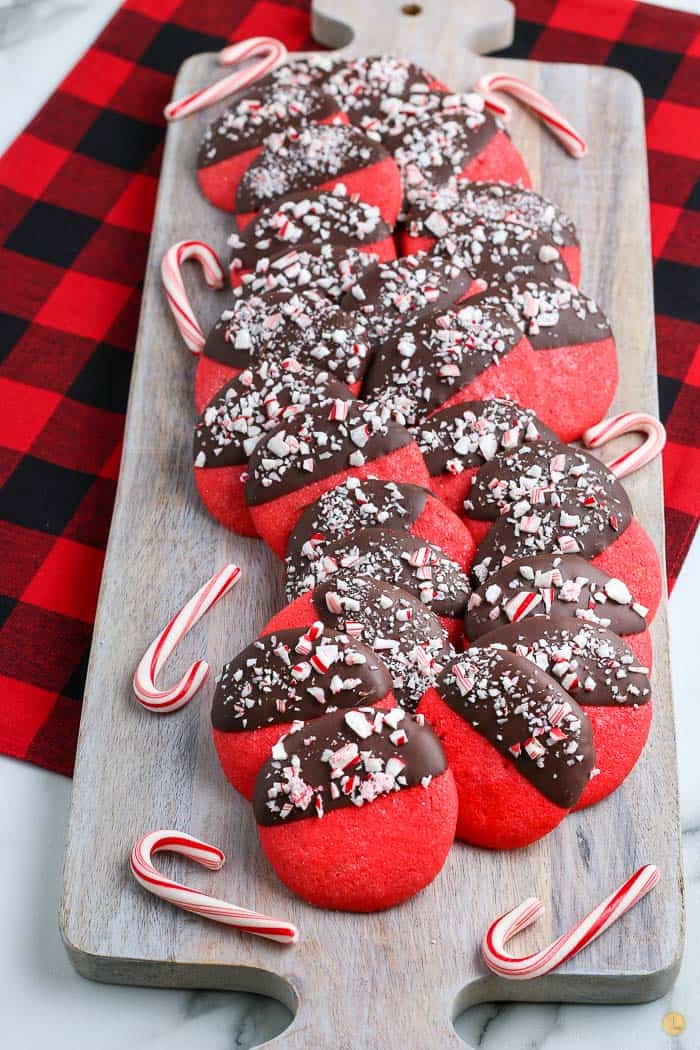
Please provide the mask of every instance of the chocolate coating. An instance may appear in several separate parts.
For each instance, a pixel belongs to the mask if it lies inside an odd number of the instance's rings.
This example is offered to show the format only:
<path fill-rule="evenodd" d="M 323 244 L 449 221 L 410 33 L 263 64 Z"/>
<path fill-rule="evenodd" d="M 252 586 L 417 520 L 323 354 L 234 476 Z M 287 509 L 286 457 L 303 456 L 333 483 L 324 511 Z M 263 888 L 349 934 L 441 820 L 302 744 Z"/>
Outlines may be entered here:
<path fill-rule="evenodd" d="M 537 617 L 524 622 L 506 625 L 480 638 L 478 645 L 501 646 L 530 660 L 547 673 L 555 677 L 561 685 L 582 707 L 593 706 L 636 707 L 652 700 L 647 668 L 642 667 L 631 649 L 613 632 L 584 622 L 572 623 L 571 618 Z"/>
<path fill-rule="evenodd" d="M 490 645 L 483 647 L 472 647 L 450 664 L 438 681 L 438 690 L 443 700 L 478 733 L 483 737 L 550 801 L 564 809 L 571 808 L 581 795 L 594 768 L 594 753 L 591 725 L 585 713 L 554 679 L 526 658 Z"/>
<path fill-rule="evenodd" d="M 339 573 L 345 577 L 349 573 L 389 582 L 411 593 L 438 616 L 459 617 L 464 615 L 470 590 L 467 578 L 456 563 L 450 560 L 440 548 L 412 535 L 403 529 L 393 530 L 385 527 L 366 528 L 324 546 L 323 555 L 315 560 L 304 558 L 291 579 L 287 578 L 285 595 L 290 600 L 326 581 L 331 581 Z"/>
<path fill-rule="evenodd" d="M 420 97 L 435 86 L 435 80 L 432 75 L 418 66 L 403 59 L 385 55 L 375 55 L 339 62 L 335 70 L 324 80 L 323 88 L 336 100 L 337 106 L 346 113 L 353 124 L 366 127 L 368 117 L 381 122 L 394 107 L 397 100 L 408 100 Z"/>
<path fill-rule="evenodd" d="M 330 418 L 336 414 L 333 406 L 319 405 L 306 410 L 287 423 L 279 426 L 259 443 L 250 458 L 249 477 L 246 487 L 246 499 L 249 506 L 259 505 L 303 488 L 313 481 L 329 477 L 390 453 L 412 443 L 411 435 L 404 428 L 388 419 L 388 413 L 354 400 L 349 406 L 346 418 Z"/>
<path fill-rule="evenodd" d="M 414 719 L 398 708 L 390 712 L 382 712 L 372 708 L 357 708 L 328 715 L 283 737 L 257 776 L 252 804 L 257 824 L 267 826 L 320 816 L 333 810 L 368 804 L 392 792 L 413 787 L 429 788 L 430 780 L 446 770 L 446 761 L 440 742 L 433 732 L 420 718 Z"/>
<path fill-rule="evenodd" d="M 470 270 L 474 276 L 486 282 L 488 286 L 504 286 L 530 281 L 550 282 L 558 278 L 569 279 L 569 271 L 557 248 L 548 235 L 513 221 L 489 221 L 474 219 L 458 229 L 448 225 L 432 250 L 434 254 L 445 255 L 458 264 Z M 443 227 L 434 223 L 436 229 Z"/>
<path fill-rule="evenodd" d="M 521 341 L 523 335 L 499 307 L 470 300 L 466 305 L 449 311 L 433 313 L 399 327 L 375 354 L 366 375 L 362 396 L 390 406 L 395 416 L 411 426 L 421 423 L 432 410 L 440 406 L 489 367 L 500 360 Z"/>
<path fill-rule="evenodd" d="M 296 248 L 284 250 L 273 255 L 263 255 L 257 260 L 254 271 L 242 276 L 242 287 L 245 294 L 266 296 L 277 291 L 301 291 L 314 290 L 335 302 L 341 300 L 352 286 L 366 271 L 376 265 L 376 256 L 370 253 L 330 244 L 304 244 Z"/>
<path fill-rule="evenodd" d="M 236 195 L 236 211 L 244 213 L 257 211 L 266 204 L 288 194 L 317 187 L 331 179 L 335 179 L 347 173 L 363 169 L 387 157 L 387 152 L 367 138 L 356 128 L 346 125 L 317 125 L 289 133 L 268 138 L 262 151 L 251 164 L 239 182 Z"/>
<path fill-rule="evenodd" d="M 479 96 L 461 96 L 473 100 L 473 105 L 464 104 L 419 111 L 403 121 L 403 129 L 392 134 L 390 148 L 399 168 L 409 199 L 416 186 L 436 186 L 444 183 L 461 172 L 487 145 L 499 130 L 499 122 L 484 108 Z"/>
<path fill-rule="evenodd" d="M 565 618 L 586 622 L 610 629 L 619 635 L 641 633 L 646 627 L 646 610 L 636 603 L 623 584 L 578 555 L 560 555 L 549 553 L 518 559 L 503 566 L 495 572 L 472 593 L 465 622 L 465 634 L 472 642 L 511 622 L 521 622 L 525 618 L 537 618 L 550 614 L 558 619 Z"/>
<path fill-rule="evenodd" d="M 313 593 L 313 602 L 320 620 L 332 628 L 361 638 L 379 654 L 391 674 L 394 694 L 398 702 L 407 710 L 413 711 L 427 688 L 435 682 L 436 676 L 453 654 L 453 649 L 438 618 L 415 597 L 400 588 L 368 578 L 349 578 L 338 576 L 334 580 L 320 585 Z"/>
<path fill-rule="evenodd" d="M 276 324 L 273 319 L 279 317 L 279 309 L 277 299 L 264 300 L 258 296 L 243 297 L 237 294 L 227 309 L 223 311 L 220 317 L 208 334 L 202 352 L 204 356 L 233 368 L 244 369 L 251 363 L 251 352 L 265 350 L 273 335 Z"/>
<path fill-rule="evenodd" d="M 310 192 L 304 191 L 289 195 L 261 209 L 256 218 L 241 231 L 236 230 L 228 242 L 232 249 L 231 262 L 236 268 L 252 269 L 261 256 L 273 255 L 299 244 L 325 243 L 348 247 L 371 244 L 385 239 L 391 235 L 391 229 L 383 219 L 378 208 L 361 200 L 357 194 L 350 195 L 343 184 L 339 184 L 331 191 Z"/>
<path fill-rule="evenodd" d="M 556 277 L 553 281 L 526 281 L 503 286 L 484 293 L 484 299 L 502 306 L 527 337 L 534 349 L 541 350 L 569 347 L 598 342 L 613 337 L 609 322 L 594 300 L 582 293 L 574 284 Z"/>
<path fill-rule="evenodd" d="M 466 402 L 435 412 L 417 428 L 415 436 L 431 475 L 438 476 L 444 473 L 457 474 L 490 461 L 501 451 L 510 451 L 523 445 L 542 440 L 557 440 L 556 435 L 539 420 L 531 409 L 523 408 L 515 402 L 504 398 L 494 398 Z"/>
<path fill-rule="evenodd" d="M 375 703 L 385 698 L 391 690 L 391 677 L 381 659 L 366 645 L 327 629 L 314 641 L 307 640 L 306 630 L 293 628 L 275 632 L 257 639 L 222 669 L 214 696 L 211 716 L 213 728 L 222 732 L 245 732 L 273 725 L 317 718 L 337 709 Z"/>

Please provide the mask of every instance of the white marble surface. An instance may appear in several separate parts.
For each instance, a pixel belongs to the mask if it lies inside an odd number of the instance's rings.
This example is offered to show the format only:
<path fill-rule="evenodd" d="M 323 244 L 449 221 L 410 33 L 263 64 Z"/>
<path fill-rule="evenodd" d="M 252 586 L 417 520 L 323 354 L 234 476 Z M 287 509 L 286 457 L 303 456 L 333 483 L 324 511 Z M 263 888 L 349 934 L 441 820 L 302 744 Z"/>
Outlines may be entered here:
<path fill-rule="evenodd" d="M 55 1050 L 128 1050 L 140 1048 L 178 1050 L 205 1043 L 209 1050 L 230 1050 L 257 1045 L 283 1029 L 290 1016 L 279 1004 L 243 994 L 165 991 L 103 986 L 84 981 L 72 971 L 60 941 L 57 924 L 63 842 L 70 795 L 69 780 L 0 756 L 0 903 L 0 1044 L 9 1048 L 34 1048 L 50 1043 Z M 700 734 L 696 676 L 693 661 L 697 645 L 696 593 L 700 579 L 700 537 L 693 546 L 671 600 L 672 658 L 677 719 L 689 935 L 682 972 L 674 989 L 664 1000 L 641 1006 L 483 1005 L 463 1014 L 456 1026 L 466 1042 L 483 1050 L 574 1050 L 592 1047 L 602 1050 L 696 1050 L 700 1047 L 700 947 L 697 936 L 700 919 L 700 770 L 694 741 Z M 0 151 L 7 146 L 117 8 L 116 0 L 0 0 L 0 97 L 10 101 L 0 112 Z M 668 1010 L 682 1010 L 687 1020 L 686 1032 L 677 1038 L 663 1034 L 662 1019 Z M 700 8 L 700 0 L 690 3 L 674 0 L 666 6 Z"/>

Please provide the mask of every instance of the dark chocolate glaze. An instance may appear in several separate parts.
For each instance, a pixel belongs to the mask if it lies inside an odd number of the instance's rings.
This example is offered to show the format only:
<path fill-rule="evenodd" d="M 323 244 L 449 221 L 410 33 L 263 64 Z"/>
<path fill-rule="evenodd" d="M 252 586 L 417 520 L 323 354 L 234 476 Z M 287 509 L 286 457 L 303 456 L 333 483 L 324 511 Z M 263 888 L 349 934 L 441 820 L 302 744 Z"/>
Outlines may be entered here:
<path fill-rule="evenodd" d="M 579 706 L 554 679 L 526 658 L 492 646 L 470 648 L 453 662 L 440 677 L 437 687 L 441 698 L 478 733 L 482 736 L 551 802 L 564 809 L 570 809 L 582 794 L 594 769 L 594 750 L 590 721 Z"/>
<path fill-rule="evenodd" d="M 257 211 L 266 204 L 288 194 L 318 187 L 330 180 L 367 167 L 389 156 L 386 150 L 371 141 L 356 128 L 348 125 L 318 125 L 268 138 L 261 153 L 256 157 L 239 182 L 236 195 L 236 211 L 245 213 Z"/>
<path fill-rule="evenodd" d="M 652 700 L 648 668 L 642 667 L 630 647 L 611 631 L 585 623 L 575 623 L 569 618 L 537 617 L 522 623 L 509 624 L 482 637 L 477 644 L 504 648 L 528 659 L 554 678 L 582 706 L 636 707 Z"/>
<path fill-rule="evenodd" d="M 524 337 L 499 306 L 469 300 L 466 304 L 450 311 L 436 312 L 398 326 L 391 336 L 375 354 L 367 372 L 363 388 L 363 396 L 390 406 L 395 417 L 409 426 L 415 426 L 489 367 L 503 358 Z"/>
<path fill-rule="evenodd" d="M 291 628 L 262 636 L 245 648 L 235 659 L 224 666 L 218 679 L 211 713 L 213 729 L 223 732 L 245 732 L 273 725 L 313 719 L 341 708 L 375 704 L 391 692 L 391 677 L 381 659 L 366 645 L 327 629 L 312 641 L 305 629 Z"/>
<path fill-rule="evenodd" d="M 557 440 L 556 435 L 539 420 L 531 409 L 523 408 L 515 402 L 504 398 L 493 398 L 480 401 L 466 402 L 435 412 L 416 429 L 415 436 L 431 475 L 438 476 L 444 473 L 457 474 L 490 461 L 497 453 L 541 440 Z"/>
<path fill-rule="evenodd" d="M 353 536 L 359 529 L 375 526 L 382 526 L 392 529 L 410 529 L 424 509 L 428 495 L 428 491 L 417 485 L 384 481 L 376 478 L 364 479 L 349 477 L 345 481 L 324 493 L 304 511 L 290 535 L 286 553 L 286 595 L 289 600 L 306 589 L 301 581 L 312 569 L 312 563 L 321 558 L 327 545 Z"/>
<path fill-rule="evenodd" d="M 415 597 L 402 589 L 373 579 L 339 574 L 332 581 L 320 585 L 313 593 L 313 603 L 319 617 L 327 626 L 360 638 L 374 649 L 385 663 L 392 678 L 393 690 L 397 701 L 407 710 L 414 711 L 425 690 L 435 682 L 438 673 L 451 657 L 454 651 L 438 618 Z"/>
<path fill-rule="evenodd" d="M 453 179 L 448 184 L 417 191 L 412 197 L 411 207 L 406 220 L 409 235 L 413 237 L 445 235 L 434 231 L 448 227 L 445 232 L 459 232 L 460 228 L 471 224 L 475 219 L 496 222 L 506 221 L 517 222 L 543 233 L 557 246 L 561 247 L 579 244 L 574 223 L 560 208 L 533 190 L 516 185 L 499 182 L 475 182 Z"/>
<path fill-rule="evenodd" d="M 465 295 L 472 283 L 472 275 L 448 258 L 422 252 L 369 268 L 344 297 L 341 305 L 347 310 L 360 309 L 368 322 L 372 344 L 379 345 L 408 320 L 430 313 L 449 309 Z"/>
<path fill-rule="evenodd" d="M 393 530 L 385 527 L 366 528 L 324 546 L 322 556 L 312 561 L 302 555 L 291 580 L 286 581 L 286 597 L 290 600 L 326 581 L 331 581 L 339 573 L 345 575 L 349 572 L 357 576 L 366 576 L 391 583 L 404 589 L 419 598 L 421 602 L 438 616 L 463 617 L 470 592 L 468 580 L 458 565 L 447 557 L 440 548 L 410 534 L 404 529 Z"/>
<path fill-rule="evenodd" d="M 362 465 L 411 444 L 413 439 L 406 429 L 389 419 L 388 411 L 353 400 L 347 410 L 347 419 L 331 418 L 336 412 L 335 406 L 321 405 L 312 407 L 274 430 L 258 444 L 250 459 L 249 477 L 246 487 L 246 498 L 249 506 L 260 505 L 303 488 L 313 482 Z"/>
<path fill-rule="evenodd" d="M 336 302 L 342 299 L 353 285 L 367 270 L 376 266 L 376 256 L 370 253 L 329 244 L 305 244 L 298 247 L 259 257 L 255 265 L 255 270 L 242 276 L 242 287 L 245 294 L 265 296 L 281 291 L 299 292 L 313 290 Z"/>
<path fill-rule="evenodd" d="M 412 718 L 399 708 L 387 713 L 366 707 L 327 715 L 283 737 L 278 743 L 257 777 L 253 799 L 254 814 L 258 825 L 269 826 L 320 817 L 329 812 L 350 806 L 359 807 L 399 790 L 413 787 L 428 790 L 432 778 L 446 771 L 446 760 L 439 740 L 420 717 Z"/>
<path fill-rule="evenodd" d="M 566 264 L 548 235 L 518 223 L 507 221 L 489 222 L 475 218 L 470 224 L 457 229 L 450 227 L 431 250 L 434 254 L 445 255 L 458 264 L 470 270 L 474 276 L 490 286 L 504 286 L 531 281 L 550 282 L 558 278 L 568 279 L 570 275 Z"/>
<path fill-rule="evenodd" d="M 555 440 L 536 441 L 512 450 L 501 451 L 481 467 L 475 476 L 465 507 L 468 517 L 480 520 L 495 520 L 502 515 L 508 515 L 514 528 L 527 515 L 538 514 L 541 507 L 548 505 L 556 506 L 558 500 L 579 503 L 585 511 L 596 511 L 595 522 L 600 521 L 605 527 L 596 542 L 608 546 L 632 521 L 632 510 L 629 498 L 622 484 L 602 462 L 590 453 Z"/>
<path fill-rule="evenodd" d="M 640 633 L 646 629 L 646 608 L 636 603 L 624 584 L 578 555 L 539 554 L 510 562 L 494 573 L 471 594 L 465 621 L 465 634 L 472 642 L 511 622 L 521 623 L 524 619 L 537 618 L 550 614 L 558 619 L 566 618 L 610 629 L 619 635 Z"/>
<path fill-rule="evenodd" d="M 416 186 L 439 186 L 458 174 L 483 150 L 499 130 L 499 122 L 487 111 L 463 105 L 448 109 L 435 109 L 417 113 L 411 120 L 406 120 L 402 132 L 392 137 L 390 148 L 400 170 L 405 190 L 410 197 Z"/>
<path fill-rule="evenodd" d="M 579 346 L 583 344 L 594 343 L 611 338 L 612 333 L 608 320 L 594 301 L 569 282 L 556 277 L 553 281 L 535 281 L 521 282 L 496 288 L 484 294 L 483 298 L 501 305 L 526 336 L 534 348 L 540 350 Z"/>
<path fill-rule="evenodd" d="M 241 231 L 236 230 L 228 242 L 232 249 L 231 264 L 234 268 L 253 269 L 259 258 L 275 254 L 300 244 L 325 243 L 348 247 L 371 244 L 384 240 L 391 235 L 391 228 L 382 218 L 378 208 L 361 200 L 357 194 L 349 194 L 343 184 L 339 184 L 331 191 L 310 192 L 304 191 L 289 195 L 261 209 L 256 218 Z"/>
<path fill-rule="evenodd" d="M 233 315 L 226 323 L 223 318 L 216 324 L 210 339 L 214 353 L 205 347 L 205 352 L 233 368 L 259 364 L 263 357 L 281 363 L 292 357 L 326 371 L 342 382 L 352 384 L 361 381 L 368 364 L 370 350 L 368 326 L 359 313 L 348 313 L 316 291 L 276 292 L 263 299 L 237 300 Z M 253 312 L 237 305 L 246 302 L 254 303 Z"/>
<path fill-rule="evenodd" d="M 269 74 L 236 94 L 224 111 L 207 129 L 198 152 L 197 168 L 206 168 L 248 150 L 260 146 L 268 135 L 285 130 L 290 127 L 301 127 L 310 122 L 326 120 L 339 111 L 333 98 L 319 89 L 300 82 L 275 83 L 273 76 Z"/>
<path fill-rule="evenodd" d="M 290 359 L 283 364 L 264 358 L 260 364 L 245 370 L 224 386 L 201 414 L 195 426 L 193 456 L 194 468 L 218 468 L 245 464 L 256 444 L 265 433 L 312 405 L 337 399 L 353 399 L 350 390 L 327 373 L 319 371 L 310 364 L 301 365 L 296 359 Z"/>
<path fill-rule="evenodd" d="M 407 100 L 418 99 L 435 86 L 435 77 L 418 66 L 403 59 L 385 55 L 379 55 L 347 60 L 338 64 L 335 70 L 325 79 L 323 87 L 335 100 L 339 109 L 345 112 L 353 124 L 364 127 L 368 126 L 367 118 L 373 118 L 381 123 L 393 109 L 397 100 Z"/>

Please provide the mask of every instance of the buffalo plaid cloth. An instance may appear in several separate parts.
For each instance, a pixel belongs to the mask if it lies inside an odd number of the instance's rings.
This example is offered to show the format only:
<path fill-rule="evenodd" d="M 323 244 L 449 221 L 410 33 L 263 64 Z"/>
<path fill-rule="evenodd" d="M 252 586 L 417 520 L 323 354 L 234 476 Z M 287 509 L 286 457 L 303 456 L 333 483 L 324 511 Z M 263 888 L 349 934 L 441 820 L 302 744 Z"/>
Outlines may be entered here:
<path fill-rule="evenodd" d="M 120 447 L 139 304 L 164 135 L 162 113 L 181 62 L 193 53 L 220 49 L 225 42 L 262 34 L 280 37 L 291 51 L 313 48 L 306 0 L 238 0 L 237 4 L 202 0 L 128 0 L 0 162 L 0 739 L 0 751 L 70 775 L 72 768 L 92 625 L 120 460 Z M 662 415 L 670 437 L 665 457 L 667 548 L 670 582 L 677 576 L 700 515 L 700 458 L 697 421 L 700 416 L 700 269 L 700 18 L 622 0 L 525 0 L 519 3 L 516 39 L 507 56 L 603 64 L 625 68 L 640 80 L 646 97 Z"/>

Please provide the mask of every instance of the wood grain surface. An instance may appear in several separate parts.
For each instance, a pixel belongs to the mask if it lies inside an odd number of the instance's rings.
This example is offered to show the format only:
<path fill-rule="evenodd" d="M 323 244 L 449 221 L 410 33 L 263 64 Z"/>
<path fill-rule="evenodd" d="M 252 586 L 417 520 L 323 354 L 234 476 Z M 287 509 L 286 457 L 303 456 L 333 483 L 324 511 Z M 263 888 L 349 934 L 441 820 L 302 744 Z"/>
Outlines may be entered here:
<path fill-rule="evenodd" d="M 227 786 L 210 740 L 211 681 L 186 709 L 165 717 L 149 714 L 134 701 L 129 685 L 136 663 L 156 633 L 203 581 L 228 560 L 244 566 L 244 580 L 189 635 L 165 670 L 169 681 L 200 655 L 216 670 L 252 639 L 281 602 L 281 566 L 260 542 L 229 535 L 209 518 L 197 498 L 191 467 L 193 358 L 184 349 L 161 294 L 158 263 L 170 243 L 188 237 L 205 238 L 225 256 L 229 223 L 199 195 L 193 159 L 212 110 L 169 127 L 135 357 L 119 486 L 102 585 L 84 703 L 65 864 L 60 928 L 74 966 L 88 978 L 120 983 L 252 990 L 280 998 L 297 1016 L 274 1045 L 311 1050 L 427 1050 L 461 1045 L 451 1019 L 469 1004 L 495 999 L 638 1003 L 663 994 L 674 980 L 682 952 L 683 912 L 673 717 L 669 675 L 666 602 L 654 620 L 654 720 L 648 748 L 624 786 L 599 806 L 570 816 L 546 839 L 518 853 L 494 853 L 456 845 L 437 881 L 415 899 L 386 913 L 368 916 L 321 912 L 289 896 L 258 850 L 250 807 Z M 614 410 L 635 408 L 657 413 L 656 370 L 642 97 L 638 84 L 624 72 L 605 68 L 481 59 L 466 53 L 466 28 L 446 3 L 426 5 L 426 15 L 402 16 L 396 4 L 325 0 L 316 3 L 315 32 L 324 43 L 346 45 L 352 32 L 331 19 L 334 12 L 357 31 L 348 54 L 388 49 L 424 63 L 454 89 L 466 89 L 480 72 L 506 67 L 552 97 L 589 141 L 589 157 L 575 163 L 529 117 L 517 112 L 511 130 L 540 190 L 570 212 L 582 236 L 584 286 L 610 314 L 619 347 L 621 380 Z M 509 982 L 487 975 L 477 946 L 488 922 L 529 894 L 546 902 L 546 916 L 517 943 L 528 951 L 560 933 L 645 861 L 660 865 L 662 884 L 618 925 L 556 973 L 533 982 Z M 222 872 L 208 873 L 180 859 L 163 858 L 163 869 L 219 897 L 295 921 L 302 932 L 298 946 L 285 949 L 187 915 L 147 895 L 128 875 L 128 854 L 138 835 L 157 827 L 175 827 L 218 844 L 229 858 Z M 636 514 L 663 552 L 663 507 L 659 462 L 628 480 Z M 207 292 L 193 267 L 186 280 L 205 330 L 226 304 L 228 294 Z M 213 55 L 189 58 L 179 73 L 176 96 L 208 83 L 218 74 Z M 490 5 L 502 44 L 507 4 Z"/>

